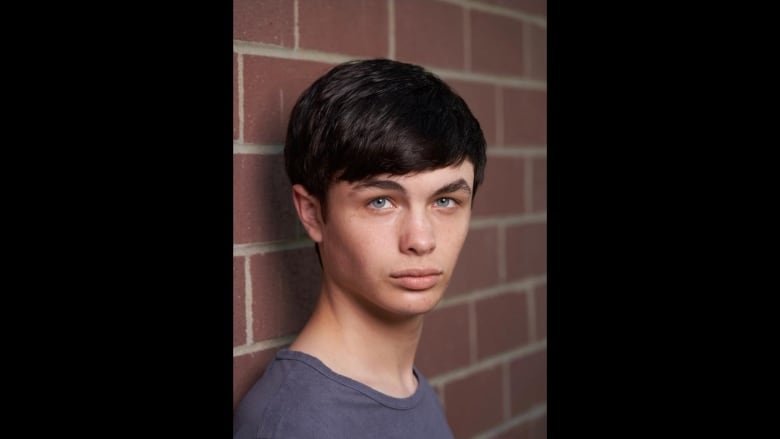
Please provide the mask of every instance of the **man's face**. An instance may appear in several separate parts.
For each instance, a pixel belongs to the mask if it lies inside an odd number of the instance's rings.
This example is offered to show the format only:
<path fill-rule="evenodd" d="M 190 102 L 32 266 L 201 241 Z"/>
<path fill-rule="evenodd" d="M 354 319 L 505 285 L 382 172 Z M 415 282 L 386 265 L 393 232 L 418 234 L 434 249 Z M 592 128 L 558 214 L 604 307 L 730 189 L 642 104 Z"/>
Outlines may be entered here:
<path fill-rule="evenodd" d="M 325 287 L 332 293 L 341 294 L 368 311 L 384 318 L 394 318 L 417 315 L 430 311 L 440 300 L 451 278 L 459 254 L 467 234 L 471 212 L 474 171 L 472 163 L 466 159 L 461 165 L 400 176 L 379 175 L 364 181 L 350 183 L 341 181 L 331 185 L 327 197 L 327 220 L 322 226 L 322 238 L 319 245 L 323 263 L 323 279 Z"/>

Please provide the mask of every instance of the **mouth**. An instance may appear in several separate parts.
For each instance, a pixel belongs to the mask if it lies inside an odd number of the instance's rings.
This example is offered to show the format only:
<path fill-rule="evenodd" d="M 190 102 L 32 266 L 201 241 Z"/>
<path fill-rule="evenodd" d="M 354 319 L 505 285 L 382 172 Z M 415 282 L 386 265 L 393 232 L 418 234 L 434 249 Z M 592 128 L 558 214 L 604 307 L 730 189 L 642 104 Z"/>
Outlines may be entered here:
<path fill-rule="evenodd" d="M 443 274 L 442 270 L 434 269 L 410 269 L 391 273 L 390 276 L 397 285 L 409 290 L 420 291 L 430 289 L 438 283 Z"/>

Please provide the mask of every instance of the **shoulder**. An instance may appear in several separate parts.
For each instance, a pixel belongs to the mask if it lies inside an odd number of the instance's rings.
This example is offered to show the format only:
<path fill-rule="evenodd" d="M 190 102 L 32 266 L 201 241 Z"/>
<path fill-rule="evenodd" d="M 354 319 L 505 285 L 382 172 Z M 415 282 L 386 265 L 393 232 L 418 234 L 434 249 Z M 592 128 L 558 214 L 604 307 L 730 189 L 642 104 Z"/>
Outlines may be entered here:
<path fill-rule="evenodd" d="M 328 392 L 327 387 L 331 384 L 316 369 L 301 361 L 276 358 L 259 381 L 250 389 L 239 404 L 234 417 L 234 439 L 255 438 L 253 439 L 283 437 L 296 438 L 323 437 L 319 424 L 328 420 L 324 413 L 328 406 Z"/>

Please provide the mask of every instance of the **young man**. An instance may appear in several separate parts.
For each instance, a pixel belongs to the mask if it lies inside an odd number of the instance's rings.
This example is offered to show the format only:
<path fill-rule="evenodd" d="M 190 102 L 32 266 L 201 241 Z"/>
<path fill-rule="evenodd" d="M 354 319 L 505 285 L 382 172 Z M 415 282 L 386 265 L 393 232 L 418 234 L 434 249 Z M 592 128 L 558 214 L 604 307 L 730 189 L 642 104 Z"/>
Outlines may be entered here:
<path fill-rule="evenodd" d="M 318 302 L 309 321 L 289 348 L 280 350 L 262 377 L 243 398 L 235 414 L 234 438 L 453 438 L 437 396 L 413 362 L 423 326 L 423 317 L 442 299 L 468 231 L 473 199 L 482 180 L 486 160 L 484 135 L 465 102 L 442 81 L 419 66 L 382 59 L 349 62 L 335 67 L 315 82 L 301 95 L 291 114 L 284 153 L 295 208 L 321 259 L 322 283 Z"/>

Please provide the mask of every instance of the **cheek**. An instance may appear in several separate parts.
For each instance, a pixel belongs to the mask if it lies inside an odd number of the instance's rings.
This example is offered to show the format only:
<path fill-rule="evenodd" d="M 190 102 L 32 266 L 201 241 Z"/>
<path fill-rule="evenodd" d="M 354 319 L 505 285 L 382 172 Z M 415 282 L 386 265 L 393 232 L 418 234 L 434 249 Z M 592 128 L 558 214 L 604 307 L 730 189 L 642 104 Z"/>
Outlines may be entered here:
<path fill-rule="evenodd" d="M 456 224 L 443 224 L 441 228 L 444 232 L 441 236 L 441 240 L 446 246 L 448 251 L 450 251 L 456 254 L 460 252 L 467 236 L 468 232 L 468 222 L 459 222 Z"/>
<path fill-rule="evenodd" d="M 353 270 L 379 263 L 383 256 L 389 253 L 392 234 L 384 227 L 370 227 L 360 223 L 347 223 L 340 227 L 331 234 L 332 253 L 345 271 Z"/>

